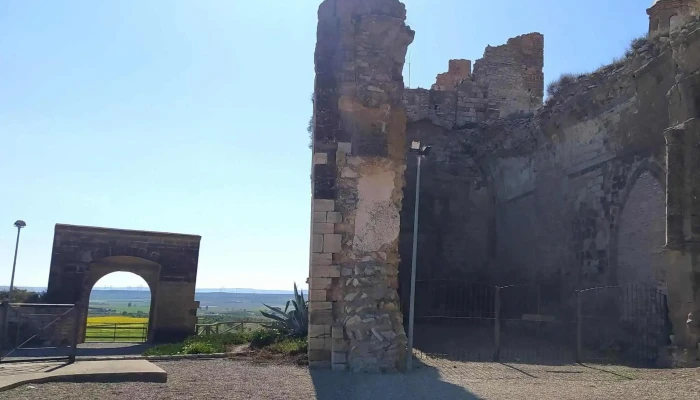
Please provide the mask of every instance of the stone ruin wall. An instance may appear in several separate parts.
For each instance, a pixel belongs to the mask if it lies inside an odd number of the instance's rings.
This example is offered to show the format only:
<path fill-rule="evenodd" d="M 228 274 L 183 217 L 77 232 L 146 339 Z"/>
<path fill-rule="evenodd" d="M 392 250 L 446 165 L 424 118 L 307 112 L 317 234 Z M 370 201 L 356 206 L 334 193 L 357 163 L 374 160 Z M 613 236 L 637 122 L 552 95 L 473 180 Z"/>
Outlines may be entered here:
<path fill-rule="evenodd" d="M 538 33 L 531 33 L 508 40 L 507 44 L 486 49 L 483 58 L 476 61 L 472 73 L 470 60 L 450 60 L 448 71 L 438 75 L 430 90 L 418 88 L 405 90 L 404 103 L 410 120 L 428 119 L 446 128 L 462 127 L 475 122 L 482 122 L 512 115 L 533 113 L 542 106 L 543 92 L 543 82 L 544 37 Z"/>
<path fill-rule="evenodd" d="M 312 178 L 313 204 L 312 240 L 309 289 L 310 326 L 309 339 L 309 362 L 312 367 L 331 367 L 335 370 L 376 371 L 401 369 L 405 364 L 406 336 L 403 329 L 398 294 L 398 238 L 405 165 L 405 137 L 406 115 L 402 104 L 403 84 L 402 72 L 408 45 L 413 41 L 414 32 L 405 25 L 406 9 L 398 0 L 324 0 L 319 9 L 318 38 L 315 57 L 316 73 L 314 107 L 313 167 Z"/>
<path fill-rule="evenodd" d="M 462 127 L 453 117 L 411 111 L 413 91 L 406 91 L 409 119 L 407 139 L 434 145 L 434 155 L 426 160 L 423 179 L 419 244 L 419 278 L 474 279 L 493 284 L 539 282 L 551 302 L 568 302 L 574 289 L 632 282 L 657 284 L 660 290 L 667 291 L 676 344 L 688 348 L 695 346 L 700 327 L 686 327 L 687 313 L 700 309 L 700 267 L 695 260 L 695 237 L 700 235 L 700 207 L 695 193 L 700 190 L 698 167 L 698 125 L 694 120 L 699 114 L 700 31 L 697 24 L 662 35 L 637 48 L 626 60 L 581 77 L 548 100 L 533 116 L 517 116 L 533 103 L 517 100 L 520 109 L 505 106 L 513 115 L 508 118 L 487 118 Z M 402 295 L 410 268 L 413 184 L 409 165 L 402 218 L 401 257 Z M 525 77 L 514 87 L 528 87 L 532 94 L 533 83 Z"/>
<path fill-rule="evenodd" d="M 700 30 L 697 22 L 671 33 L 658 33 L 624 60 L 567 83 L 543 105 L 542 38 L 538 33 L 521 36 L 502 46 L 489 48 L 468 74 L 468 60 L 453 60 L 447 73 L 439 75 L 431 89 L 403 89 L 401 70 L 413 33 L 404 25 L 405 11 L 397 0 L 326 0 L 321 7 L 316 62 L 314 157 L 314 215 L 310 281 L 310 363 L 315 366 L 333 365 L 334 369 L 379 370 L 401 368 L 405 342 L 396 290 L 399 278 L 404 312 L 410 268 L 416 157 L 405 158 L 406 144 L 415 139 L 433 146 L 433 154 L 424 162 L 419 244 L 418 279 L 464 279 L 493 284 L 540 283 L 544 302 L 571 303 L 574 289 L 630 282 L 652 283 L 667 292 L 676 346 L 695 349 L 700 333 L 700 269 L 697 256 L 700 240 L 700 171 L 698 150 L 700 82 Z M 366 51 L 384 46 L 381 52 Z"/>

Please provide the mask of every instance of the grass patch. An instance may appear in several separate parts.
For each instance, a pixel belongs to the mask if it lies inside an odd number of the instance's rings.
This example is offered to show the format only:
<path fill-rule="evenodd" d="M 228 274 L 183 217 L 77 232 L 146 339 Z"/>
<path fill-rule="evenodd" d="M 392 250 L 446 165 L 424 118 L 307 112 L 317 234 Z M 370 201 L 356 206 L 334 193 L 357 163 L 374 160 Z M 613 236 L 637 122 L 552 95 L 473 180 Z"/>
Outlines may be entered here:
<path fill-rule="evenodd" d="M 146 350 L 142 355 L 149 356 L 156 356 L 190 354 L 202 354 L 225 353 L 232 346 L 250 343 L 250 349 L 261 350 L 268 354 L 278 354 L 288 356 L 305 355 L 308 347 L 306 338 L 292 338 L 282 335 L 279 331 L 271 329 L 260 329 L 255 331 L 243 330 L 204 336 L 194 336 L 187 339 L 182 343 L 158 345 Z"/>
<path fill-rule="evenodd" d="M 225 353 L 230 346 L 249 343 L 251 339 L 251 332 L 247 331 L 235 331 L 221 334 L 202 336 L 193 336 L 187 339 L 182 343 L 158 345 L 146 350 L 143 355 L 167 355 L 190 354 L 202 354 Z"/>
<path fill-rule="evenodd" d="M 267 348 L 272 352 L 277 353 L 288 355 L 293 355 L 302 354 L 307 352 L 308 346 L 306 338 L 286 338 L 288 339 L 283 339 L 272 344 Z"/>

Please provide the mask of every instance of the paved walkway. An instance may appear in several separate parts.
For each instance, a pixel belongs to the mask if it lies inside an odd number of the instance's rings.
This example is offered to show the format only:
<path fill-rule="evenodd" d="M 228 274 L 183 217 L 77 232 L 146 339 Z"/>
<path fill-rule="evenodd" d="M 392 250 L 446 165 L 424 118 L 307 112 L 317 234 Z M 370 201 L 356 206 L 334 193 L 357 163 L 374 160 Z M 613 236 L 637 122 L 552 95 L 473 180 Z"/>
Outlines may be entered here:
<path fill-rule="evenodd" d="M 63 362 L 38 362 L 6 363 L 0 364 L 0 392 L 8 390 L 29 383 L 64 382 L 167 382 L 167 374 L 163 369 L 145 360 L 112 360 L 108 361 L 93 361 L 77 362 L 69 365 Z"/>

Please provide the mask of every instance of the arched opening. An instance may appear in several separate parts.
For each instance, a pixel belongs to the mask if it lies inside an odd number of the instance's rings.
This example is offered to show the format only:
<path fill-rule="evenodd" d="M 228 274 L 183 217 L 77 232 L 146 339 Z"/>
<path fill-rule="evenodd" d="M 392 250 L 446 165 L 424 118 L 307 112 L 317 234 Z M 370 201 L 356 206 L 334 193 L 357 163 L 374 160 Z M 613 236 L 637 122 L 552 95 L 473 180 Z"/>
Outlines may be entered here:
<path fill-rule="evenodd" d="M 674 15 L 670 17 L 669 24 L 670 30 L 673 30 L 677 28 L 681 25 L 681 17 L 678 15 Z"/>
<path fill-rule="evenodd" d="M 133 343 L 150 341 L 155 324 L 156 294 L 160 265 L 138 257 L 118 256 L 104 258 L 90 264 L 88 281 L 84 288 L 89 292 L 84 298 L 89 299 L 85 319 L 84 342 L 129 342 Z"/>
<path fill-rule="evenodd" d="M 665 191 L 662 185 L 648 170 L 639 175 L 628 196 L 621 215 L 617 241 L 618 245 L 617 280 L 619 285 L 634 284 L 642 284 L 661 289 L 665 289 L 665 271 L 663 267 L 664 263 L 662 251 L 665 244 Z"/>

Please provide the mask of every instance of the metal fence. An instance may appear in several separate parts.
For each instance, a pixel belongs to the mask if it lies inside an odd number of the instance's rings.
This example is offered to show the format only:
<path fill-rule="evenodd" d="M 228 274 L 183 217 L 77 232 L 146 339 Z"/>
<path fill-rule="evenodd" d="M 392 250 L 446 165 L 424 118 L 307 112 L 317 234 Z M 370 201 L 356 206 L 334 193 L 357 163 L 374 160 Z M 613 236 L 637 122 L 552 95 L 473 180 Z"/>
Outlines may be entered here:
<path fill-rule="evenodd" d="M 130 343 L 145 342 L 148 338 L 148 323 L 92 323 L 88 322 L 86 326 L 85 341 L 88 342 L 126 342 Z"/>
<path fill-rule="evenodd" d="M 238 320 L 205 324 L 196 324 L 196 334 L 202 336 L 225 333 L 227 332 L 248 329 L 252 329 L 259 328 L 262 323 L 270 322 L 264 319 L 244 318 Z"/>
<path fill-rule="evenodd" d="M 77 349 L 78 321 L 78 308 L 71 304 L 47 304 L 9 303 L 5 301 L 0 304 L 0 362 L 13 362 L 59 360 L 74 362 Z"/>
<path fill-rule="evenodd" d="M 463 361 L 491 361 L 548 364 L 565 364 L 581 362 L 624 364 L 647 367 L 662 366 L 664 348 L 669 344 L 670 330 L 666 306 L 666 295 L 653 288 L 638 284 L 615 287 L 595 288 L 561 294 L 537 284 L 497 286 L 451 280 L 423 280 L 416 283 L 414 347 L 421 354 Z"/>

